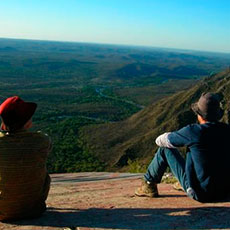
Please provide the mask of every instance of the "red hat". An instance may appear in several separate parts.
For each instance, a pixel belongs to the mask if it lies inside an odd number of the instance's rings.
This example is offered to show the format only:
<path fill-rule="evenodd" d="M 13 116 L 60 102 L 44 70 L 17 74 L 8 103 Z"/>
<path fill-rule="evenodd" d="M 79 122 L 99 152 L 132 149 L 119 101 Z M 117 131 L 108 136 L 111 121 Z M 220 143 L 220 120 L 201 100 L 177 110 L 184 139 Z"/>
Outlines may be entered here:
<path fill-rule="evenodd" d="M 37 105 L 36 103 L 30 102 L 26 102 L 17 96 L 13 96 L 5 100 L 0 106 L 0 114 L 2 118 L 4 124 L 11 130 L 16 130 L 22 128 L 26 123 L 33 115 L 36 109 Z"/>

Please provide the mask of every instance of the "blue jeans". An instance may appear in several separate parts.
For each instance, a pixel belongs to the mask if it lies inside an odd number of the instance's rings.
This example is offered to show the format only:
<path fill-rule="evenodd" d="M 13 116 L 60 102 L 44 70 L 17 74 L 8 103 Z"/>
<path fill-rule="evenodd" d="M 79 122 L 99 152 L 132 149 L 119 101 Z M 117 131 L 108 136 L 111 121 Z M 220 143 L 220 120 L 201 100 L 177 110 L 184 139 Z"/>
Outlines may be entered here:
<path fill-rule="evenodd" d="M 155 156 L 149 166 L 145 175 L 144 176 L 145 180 L 150 181 L 148 182 L 160 183 L 163 175 L 167 168 L 169 166 L 171 170 L 174 175 L 178 180 L 183 188 L 187 193 L 190 198 L 196 199 L 196 196 L 192 190 L 192 192 L 187 180 L 185 170 L 185 160 L 177 149 L 167 148 L 160 147 L 156 153 Z"/>

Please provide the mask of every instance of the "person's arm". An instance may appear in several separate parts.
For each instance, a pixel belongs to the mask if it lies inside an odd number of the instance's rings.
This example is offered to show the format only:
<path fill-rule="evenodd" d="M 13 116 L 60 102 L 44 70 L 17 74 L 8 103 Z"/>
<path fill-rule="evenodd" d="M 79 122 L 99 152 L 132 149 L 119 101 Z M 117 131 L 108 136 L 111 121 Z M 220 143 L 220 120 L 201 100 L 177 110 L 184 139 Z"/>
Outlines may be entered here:
<path fill-rule="evenodd" d="M 168 137 L 171 132 L 167 132 L 157 137 L 155 141 L 158 146 L 160 147 L 175 148 L 177 148 L 171 144 L 168 138 Z"/>
<path fill-rule="evenodd" d="M 174 148 L 191 145 L 194 141 L 194 135 L 196 128 L 196 126 L 194 125 L 189 125 L 177 131 L 172 132 L 168 132 L 161 135 L 156 139 L 156 144 L 161 147 Z"/>

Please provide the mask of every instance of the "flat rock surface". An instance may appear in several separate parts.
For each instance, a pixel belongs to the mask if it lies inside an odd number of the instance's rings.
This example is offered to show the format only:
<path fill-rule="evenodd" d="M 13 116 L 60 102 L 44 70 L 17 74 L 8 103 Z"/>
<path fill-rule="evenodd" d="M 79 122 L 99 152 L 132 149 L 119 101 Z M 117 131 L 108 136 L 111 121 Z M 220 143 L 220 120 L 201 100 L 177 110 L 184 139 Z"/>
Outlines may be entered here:
<path fill-rule="evenodd" d="M 44 215 L 37 219 L 18 221 L 11 223 L 0 223 L 0 229 L 19 230 L 26 229 L 30 230 L 59 229 L 71 230 L 102 229 L 196 229 L 230 229 L 230 202 L 209 203 L 203 204 L 195 201 L 187 197 L 185 193 L 174 190 L 170 184 L 161 184 L 158 186 L 161 197 L 157 198 L 143 198 L 134 196 L 134 191 L 140 184 L 141 174 L 115 173 L 75 173 L 71 174 L 52 174 L 52 183 L 50 193 L 47 202 L 48 208 Z"/>

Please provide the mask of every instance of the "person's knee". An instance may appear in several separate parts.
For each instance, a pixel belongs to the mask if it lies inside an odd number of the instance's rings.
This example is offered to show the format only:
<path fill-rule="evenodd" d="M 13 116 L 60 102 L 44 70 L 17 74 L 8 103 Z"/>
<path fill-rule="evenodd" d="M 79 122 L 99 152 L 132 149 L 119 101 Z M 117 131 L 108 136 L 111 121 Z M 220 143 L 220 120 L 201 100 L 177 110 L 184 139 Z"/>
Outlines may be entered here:
<path fill-rule="evenodd" d="M 159 147 L 157 153 L 163 156 L 164 155 L 167 153 L 171 153 L 171 149 L 170 149 L 166 147 Z"/>
<path fill-rule="evenodd" d="M 161 153 L 160 154 L 164 153 L 167 148 L 165 147 L 159 147 L 157 152 Z"/>
<path fill-rule="evenodd" d="M 166 160 L 165 152 L 166 153 L 167 152 L 167 148 L 165 147 L 159 147 L 156 153 L 157 157 L 159 157 L 165 160 Z"/>
<path fill-rule="evenodd" d="M 157 152 L 158 155 L 159 153 L 159 157 L 160 155 L 163 159 L 167 159 L 169 157 L 175 156 L 175 158 L 178 154 L 180 155 L 179 151 L 175 148 L 174 150 L 174 148 L 160 147 L 159 148 Z"/>

